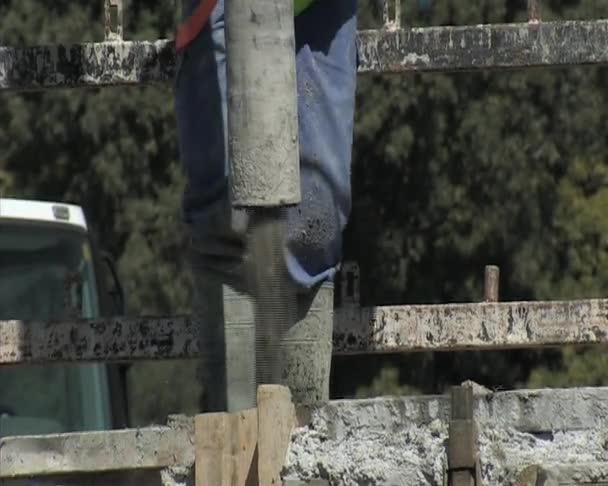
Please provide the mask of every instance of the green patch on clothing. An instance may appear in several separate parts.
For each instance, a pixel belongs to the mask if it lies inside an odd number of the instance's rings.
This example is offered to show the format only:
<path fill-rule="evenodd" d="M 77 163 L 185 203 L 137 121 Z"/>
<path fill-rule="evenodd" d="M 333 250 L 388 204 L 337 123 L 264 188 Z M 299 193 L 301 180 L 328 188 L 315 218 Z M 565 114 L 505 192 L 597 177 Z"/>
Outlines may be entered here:
<path fill-rule="evenodd" d="M 294 12 L 296 16 L 298 15 L 308 8 L 315 0 L 294 0 Z"/>

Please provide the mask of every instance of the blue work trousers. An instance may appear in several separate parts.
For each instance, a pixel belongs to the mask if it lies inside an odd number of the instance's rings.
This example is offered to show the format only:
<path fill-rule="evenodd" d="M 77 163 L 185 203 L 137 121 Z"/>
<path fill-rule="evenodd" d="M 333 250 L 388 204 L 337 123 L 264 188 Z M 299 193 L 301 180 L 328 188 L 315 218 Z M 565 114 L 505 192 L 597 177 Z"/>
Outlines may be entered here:
<path fill-rule="evenodd" d="M 297 287 L 309 289 L 324 281 L 333 280 L 341 259 L 342 233 L 351 211 L 351 188 L 350 175 L 357 61 L 356 44 L 356 0 L 317 0 L 310 8 L 295 18 L 299 140 L 302 202 L 288 209 L 285 249 L 285 262 L 290 275 Z M 180 156 L 188 179 L 183 202 L 185 219 L 190 228 L 198 263 L 205 272 L 238 289 L 242 289 L 245 242 L 249 219 L 245 211 L 232 209 L 230 199 L 227 136 L 226 67 L 224 25 L 224 0 L 219 0 L 207 26 L 180 56 L 175 86 Z M 184 12 L 187 17 L 199 0 L 185 0 Z"/>

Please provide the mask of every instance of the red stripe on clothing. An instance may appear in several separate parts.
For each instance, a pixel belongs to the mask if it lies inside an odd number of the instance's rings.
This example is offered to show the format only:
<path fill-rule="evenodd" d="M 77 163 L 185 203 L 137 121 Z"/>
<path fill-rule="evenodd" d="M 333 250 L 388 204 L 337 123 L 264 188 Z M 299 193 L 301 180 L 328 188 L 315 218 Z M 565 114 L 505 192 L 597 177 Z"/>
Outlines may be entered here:
<path fill-rule="evenodd" d="M 175 46 L 178 51 L 182 50 L 190 44 L 198 35 L 202 30 L 208 21 L 211 14 L 216 5 L 218 0 L 201 0 L 199 4 L 187 21 L 186 21 L 180 25 L 176 33 Z"/>

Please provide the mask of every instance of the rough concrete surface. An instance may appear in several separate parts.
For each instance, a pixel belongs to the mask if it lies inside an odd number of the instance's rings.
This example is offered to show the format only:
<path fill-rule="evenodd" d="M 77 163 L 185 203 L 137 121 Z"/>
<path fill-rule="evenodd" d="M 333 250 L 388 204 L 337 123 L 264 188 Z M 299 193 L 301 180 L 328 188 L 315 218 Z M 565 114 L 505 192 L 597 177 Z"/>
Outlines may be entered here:
<path fill-rule="evenodd" d="M 560 473 L 550 464 L 559 462 L 561 466 L 569 464 L 574 465 L 584 463 L 591 464 L 604 463 L 608 466 L 608 430 L 604 419 L 604 428 L 595 430 L 557 431 L 539 437 L 531 434 L 497 426 L 484 426 L 479 437 L 480 452 L 483 459 L 482 468 L 482 476 L 487 483 L 499 485 L 510 484 L 517 485 L 516 480 L 525 468 L 532 465 L 543 465 L 548 477 L 554 477 L 557 482 L 565 473 Z M 608 468 L 604 467 L 600 479 L 608 481 Z M 590 465 L 587 480 L 594 475 Z"/>
<path fill-rule="evenodd" d="M 288 479 L 326 478 L 332 486 L 411 485 L 443 486 L 450 405 L 447 396 L 433 397 L 380 399 L 357 401 L 337 401 L 312 412 L 310 423 L 297 429 L 292 436 L 285 473 Z M 533 465 L 545 465 L 549 478 L 552 473 L 556 479 L 554 484 L 582 484 L 591 481 L 608 481 L 608 389 L 583 388 L 567 390 L 541 390 L 494 393 L 477 389 L 474 417 L 479 423 L 479 447 L 483 484 L 525 486 L 538 484 L 534 482 L 516 483 L 523 470 Z"/>
<path fill-rule="evenodd" d="M 334 401 L 317 408 L 299 410 L 299 425 L 292 434 L 283 475 L 286 480 L 305 482 L 322 479 L 332 486 L 443 486 L 451 401 L 445 396 L 404 397 Z M 517 486 L 608 485 L 608 388 L 591 388 L 548 390 L 526 390 L 495 393 L 474 385 L 475 400 L 474 415 L 479 431 L 478 439 L 483 485 Z M 110 475 L 90 477 L 37 481 L 0 481 L 1 486 L 64 485 L 80 485 L 113 486 L 143 484 L 170 486 L 193 486 L 193 418 L 176 416 L 170 418 L 165 438 L 180 437 L 181 459 L 155 457 L 155 452 L 168 447 L 155 441 L 137 439 L 134 451 L 141 462 L 149 468 L 147 472 L 126 472 L 120 479 L 114 472 Z M 80 456 L 115 457 L 117 453 L 98 448 L 100 443 L 83 440 L 76 434 L 68 434 L 89 450 L 63 449 L 63 462 L 70 463 Z M 23 444 L 30 450 L 43 448 L 46 439 L 28 438 Z M 18 445 L 13 442 L 11 446 L 14 454 Z"/>
<path fill-rule="evenodd" d="M 353 402 L 347 401 L 333 403 L 321 409 L 313 411 L 310 424 L 294 431 L 284 477 L 291 479 L 305 479 L 322 478 L 329 479 L 331 485 L 413 485 L 442 484 L 443 470 L 445 462 L 444 443 L 447 438 L 447 423 L 445 413 L 437 400 L 378 399 Z"/>

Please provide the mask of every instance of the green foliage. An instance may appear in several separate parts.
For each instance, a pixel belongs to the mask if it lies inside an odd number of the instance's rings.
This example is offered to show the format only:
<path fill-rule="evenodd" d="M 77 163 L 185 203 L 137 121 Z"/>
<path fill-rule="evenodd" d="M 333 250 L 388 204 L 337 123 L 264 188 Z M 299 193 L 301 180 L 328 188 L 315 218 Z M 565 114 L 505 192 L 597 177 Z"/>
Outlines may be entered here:
<path fill-rule="evenodd" d="M 505 300 L 598 297 L 606 295 L 608 284 L 603 268 L 606 254 L 606 171 L 608 156 L 606 69 L 583 67 L 499 73 L 359 77 L 353 174 L 354 210 L 346 241 L 347 257 L 361 262 L 362 292 L 368 303 L 424 303 L 476 301 L 482 297 L 483 265 L 494 263 L 501 266 L 501 298 Z M 518 352 L 506 353 L 455 353 L 448 355 L 427 355 L 421 372 L 421 356 L 392 357 L 389 362 L 401 370 L 400 381 L 411 384 L 423 378 L 423 392 L 442 392 L 447 385 L 471 378 L 493 388 L 525 386 L 531 369 L 541 363 L 566 374 L 585 353 L 562 360 L 560 352 Z M 420 15 L 414 2 L 404 2 L 404 23 L 416 25 L 519 21 L 525 18 L 525 2 L 482 0 L 461 3 L 434 0 L 431 14 Z M 600 2 L 585 1 L 543 2 L 543 19 L 608 17 L 608 6 Z M 349 376 L 369 375 L 366 365 L 351 364 Z M 543 381 L 535 376 L 532 383 L 537 387 Z M 370 16 L 363 17 L 367 27 Z M 374 361 L 377 370 L 383 365 Z"/>
<path fill-rule="evenodd" d="M 533 370 L 530 377 L 529 386 L 534 387 L 560 387 L 583 386 L 608 386 L 608 354 L 605 349 L 593 348 L 582 348 L 568 347 L 563 350 L 563 359 L 557 366 L 551 367 L 544 365 Z"/>
<path fill-rule="evenodd" d="M 405 385 L 400 384 L 399 375 L 399 370 L 394 367 L 388 366 L 381 369 L 380 372 L 367 387 L 366 385 L 360 387 L 357 391 L 356 398 L 365 398 L 381 396 L 387 396 L 391 395 L 396 396 L 412 395 L 418 392 L 415 388 Z"/>
<path fill-rule="evenodd" d="M 188 312 L 191 281 L 183 256 L 185 245 L 180 209 L 183 178 L 178 158 L 172 86 L 155 87 L 70 90 L 25 94 L 5 93 L 0 98 L 0 120 L 4 121 L 0 135 L 0 188 L 4 196 L 23 197 L 71 202 L 82 205 L 102 247 L 115 255 L 127 299 L 128 313 L 132 315 L 174 314 Z M 100 40 L 102 36 L 101 2 L 63 1 L 49 3 L 32 0 L 0 2 L 0 43 L 12 45 Z M 196 400 L 190 392 L 194 367 L 189 361 L 184 363 L 136 364 L 131 369 L 129 379 L 135 422 L 163 421 L 168 413 L 196 408 Z M 173 29 L 172 2 L 129 1 L 126 15 L 128 36 L 147 38 L 168 37 Z"/>
<path fill-rule="evenodd" d="M 549 299 L 604 296 L 607 292 L 608 226 L 608 123 L 607 69 L 585 67 L 524 72 L 438 75 L 373 76 L 359 77 L 353 171 L 353 216 L 347 232 L 346 258 L 359 260 L 362 271 L 362 290 L 366 303 L 410 303 L 480 300 L 484 264 L 500 264 L 502 299 Z M 185 246 L 180 207 L 183 179 L 178 159 L 172 87 L 166 86 L 0 95 L 0 190 L 5 195 L 67 201 L 83 205 L 102 245 L 116 255 L 131 314 L 163 314 L 187 312 L 191 284 L 183 256 Z M 545 352 L 422 354 L 401 357 L 336 360 L 333 372 L 334 394 L 367 396 L 383 393 L 442 392 L 451 384 L 471 378 L 493 388 L 522 386 L 606 384 L 608 373 L 604 351 Z M 0 44 L 30 44 L 102 39 L 101 3 L 81 0 L 0 0 Z M 137 424 L 163 421 L 167 413 L 196 410 L 193 363 L 136 364 L 130 372 L 131 398 Z M 451 24 L 524 20 L 526 3 L 503 0 L 474 0 L 467 2 L 433 0 L 431 11 L 420 11 L 416 2 L 404 2 L 404 25 Z M 129 0 L 126 14 L 128 38 L 171 37 L 176 16 L 172 2 Z M 544 19 L 608 17 L 608 4 L 594 0 L 543 1 Z M 361 27 L 377 26 L 379 14 L 362 1 Z"/>
<path fill-rule="evenodd" d="M 167 415 L 178 413 L 193 415 L 200 411 L 198 406 L 200 389 L 197 385 L 195 362 L 157 362 L 140 363 L 129 371 L 128 383 L 130 410 L 132 426 L 145 426 L 151 424 L 165 424 Z"/>

